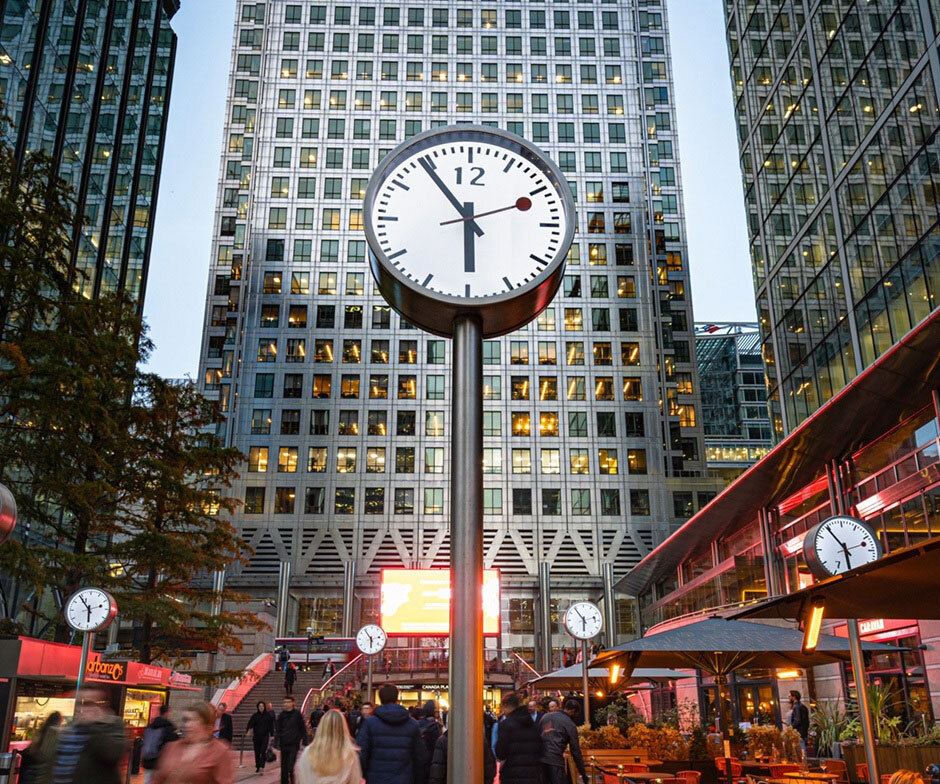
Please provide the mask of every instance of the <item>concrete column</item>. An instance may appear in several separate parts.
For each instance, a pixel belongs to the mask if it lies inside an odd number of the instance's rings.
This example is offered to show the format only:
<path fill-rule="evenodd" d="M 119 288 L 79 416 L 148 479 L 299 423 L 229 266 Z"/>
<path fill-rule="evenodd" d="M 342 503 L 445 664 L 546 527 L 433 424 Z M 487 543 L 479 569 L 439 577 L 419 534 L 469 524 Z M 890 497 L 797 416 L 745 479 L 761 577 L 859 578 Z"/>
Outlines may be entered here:
<path fill-rule="evenodd" d="M 225 583 L 226 572 L 223 570 L 218 570 L 213 573 L 213 581 L 212 588 L 214 596 L 212 606 L 212 615 L 218 615 L 221 613 Z"/>
<path fill-rule="evenodd" d="M 355 617 L 354 613 L 355 605 L 355 594 L 354 594 L 356 575 L 356 560 L 343 562 L 343 576 L 344 580 L 343 591 L 343 637 L 349 638 L 354 636 L 355 632 L 354 626 L 355 622 Z"/>
<path fill-rule="evenodd" d="M 550 563 L 541 561 L 538 566 L 540 634 L 540 668 L 544 673 L 552 670 L 552 637 L 551 612 Z"/>
<path fill-rule="evenodd" d="M 613 563 L 605 561 L 602 566 L 604 614 L 604 637 L 605 643 L 608 648 L 614 647 L 617 643 L 616 635 L 617 623 L 617 612 L 614 591 L 614 578 Z"/>
<path fill-rule="evenodd" d="M 277 608 L 275 635 L 277 637 L 282 637 L 286 636 L 288 620 L 289 587 L 291 572 L 291 565 L 290 561 L 281 561 L 279 565 L 277 599 Z"/>

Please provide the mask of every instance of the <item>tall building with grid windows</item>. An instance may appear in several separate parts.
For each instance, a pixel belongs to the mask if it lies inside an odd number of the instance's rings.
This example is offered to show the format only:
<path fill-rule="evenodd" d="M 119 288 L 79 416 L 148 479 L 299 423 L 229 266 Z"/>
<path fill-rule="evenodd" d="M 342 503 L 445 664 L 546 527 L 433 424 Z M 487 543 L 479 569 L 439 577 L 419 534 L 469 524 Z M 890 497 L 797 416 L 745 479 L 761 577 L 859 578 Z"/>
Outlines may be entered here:
<path fill-rule="evenodd" d="M 448 567 L 450 343 L 418 331 L 391 311 L 371 281 L 362 226 L 362 199 L 371 170 L 392 147 L 422 130 L 466 121 L 505 129 L 531 139 L 560 164 L 576 196 L 579 225 L 561 292 L 539 320 L 517 333 L 484 343 L 484 460 L 485 564 L 502 575 L 502 645 L 532 653 L 535 634 L 556 633 L 555 646 L 566 644 L 557 611 L 574 598 L 600 597 L 606 564 L 622 575 L 712 494 L 705 469 L 665 8 L 661 0 L 556 3 L 471 0 L 464 2 L 240 2 L 236 19 L 200 373 L 203 390 L 220 398 L 227 413 L 227 440 L 247 455 L 242 476 L 232 491 L 243 501 L 236 524 L 254 552 L 226 581 L 260 598 L 272 596 L 289 563 L 290 601 L 282 633 L 347 634 L 355 623 L 378 620 L 378 575 L 383 567 Z M 612 627 L 632 633 L 633 607 L 624 599 Z"/>
<path fill-rule="evenodd" d="M 940 306 L 940 242 L 938 238 L 938 117 L 940 4 L 935 0 L 872 0 L 868 2 L 789 0 L 779 3 L 726 0 L 725 5 L 754 276 L 773 423 L 778 437 L 790 432 Z"/>
<path fill-rule="evenodd" d="M 76 204 L 71 263 L 78 272 L 75 286 L 87 296 L 118 289 L 126 290 L 143 305 L 177 39 L 169 21 L 179 8 L 179 0 L 0 0 L 0 108 L 13 123 L 0 126 L 4 141 L 12 147 L 19 165 L 30 153 L 41 150 L 54 158 L 60 174 L 73 188 Z"/>

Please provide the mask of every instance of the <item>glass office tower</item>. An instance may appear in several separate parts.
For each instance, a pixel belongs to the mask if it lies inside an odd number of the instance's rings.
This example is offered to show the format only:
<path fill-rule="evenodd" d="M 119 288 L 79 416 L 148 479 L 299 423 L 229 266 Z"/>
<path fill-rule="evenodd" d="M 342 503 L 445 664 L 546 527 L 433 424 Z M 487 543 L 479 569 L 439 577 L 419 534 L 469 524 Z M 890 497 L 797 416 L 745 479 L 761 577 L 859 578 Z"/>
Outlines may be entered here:
<path fill-rule="evenodd" d="M 937 199 L 940 174 L 937 163 L 940 3 L 887 0 L 765 3 L 751 0 L 726 0 L 725 4 L 755 284 L 773 421 L 778 437 L 792 430 L 940 305 L 940 271 Z"/>
<path fill-rule="evenodd" d="M 0 127 L 5 142 L 13 148 L 18 162 L 39 149 L 55 159 L 61 176 L 72 185 L 78 206 L 73 236 L 72 263 L 78 272 L 75 286 L 88 296 L 115 289 L 125 289 L 143 303 L 177 37 L 168 23 L 179 7 L 179 0 L 0 0 L 0 105 L 13 124 Z"/>
<path fill-rule="evenodd" d="M 204 391 L 220 398 L 227 413 L 226 438 L 248 458 L 234 492 L 243 503 L 235 520 L 254 553 L 227 581 L 260 597 L 273 597 L 282 562 L 291 563 L 288 630 L 339 635 L 343 608 L 355 605 L 355 623 L 377 620 L 379 572 L 384 567 L 448 567 L 448 537 L 451 344 L 409 326 L 385 303 L 371 281 L 362 226 L 362 198 L 373 167 L 400 141 L 430 128 L 468 121 L 506 129 L 532 140 L 558 162 L 576 196 L 579 227 L 560 294 L 535 324 L 484 346 L 485 564 L 502 572 L 502 644 L 531 652 L 535 627 L 561 634 L 558 603 L 599 594 L 605 562 L 623 574 L 695 508 L 693 487 L 714 485 L 706 480 L 665 8 L 660 0 L 544 4 L 540 2 L 279 2 L 238 2 L 200 371 Z M 550 574 L 551 596 L 537 590 L 539 570 Z M 633 628 L 630 607 L 620 628 Z"/>

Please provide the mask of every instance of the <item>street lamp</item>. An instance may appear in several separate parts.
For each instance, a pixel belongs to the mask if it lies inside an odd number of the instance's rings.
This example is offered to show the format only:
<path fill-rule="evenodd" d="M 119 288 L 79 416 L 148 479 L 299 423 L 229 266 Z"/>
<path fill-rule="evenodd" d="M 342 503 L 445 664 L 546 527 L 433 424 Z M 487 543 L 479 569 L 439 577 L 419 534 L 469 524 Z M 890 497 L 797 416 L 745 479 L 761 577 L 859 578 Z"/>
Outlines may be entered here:
<path fill-rule="evenodd" d="M 310 646 L 312 641 L 313 633 L 313 629 L 310 625 L 306 629 L 307 638 L 306 659 L 306 668 L 309 672 L 310 656 Z"/>

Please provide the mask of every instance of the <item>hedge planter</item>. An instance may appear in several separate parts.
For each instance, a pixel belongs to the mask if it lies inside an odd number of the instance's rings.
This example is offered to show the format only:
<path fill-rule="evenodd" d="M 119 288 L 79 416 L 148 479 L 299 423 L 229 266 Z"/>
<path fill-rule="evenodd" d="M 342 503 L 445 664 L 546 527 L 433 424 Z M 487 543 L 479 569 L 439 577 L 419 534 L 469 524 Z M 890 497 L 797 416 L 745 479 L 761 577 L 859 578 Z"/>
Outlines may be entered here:
<path fill-rule="evenodd" d="M 897 746 L 890 746 L 877 744 L 875 748 L 876 762 L 879 774 L 889 774 L 901 769 L 911 770 L 922 773 L 929 764 L 940 764 L 940 746 L 936 745 L 915 746 L 911 745 Z M 842 755 L 848 767 L 849 776 L 852 781 L 859 781 L 856 775 L 856 766 L 866 763 L 865 747 L 860 744 L 853 744 L 842 742 L 841 747 Z"/>

